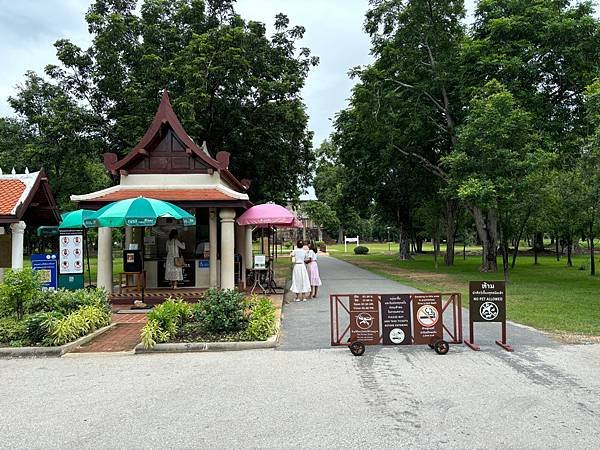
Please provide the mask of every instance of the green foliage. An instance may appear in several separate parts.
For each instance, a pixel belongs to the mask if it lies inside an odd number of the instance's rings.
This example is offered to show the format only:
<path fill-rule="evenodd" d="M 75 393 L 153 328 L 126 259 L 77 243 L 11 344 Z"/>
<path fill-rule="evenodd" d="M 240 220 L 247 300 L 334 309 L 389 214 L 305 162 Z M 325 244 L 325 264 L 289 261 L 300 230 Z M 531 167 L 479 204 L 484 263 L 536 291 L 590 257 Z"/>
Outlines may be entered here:
<path fill-rule="evenodd" d="M 109 310 L 108 297 L 107 292 L 102 289 L 94 288 L 96 289 L 81 289 L 72 291 L 61 289 L 54 291 L 46 291 L 44 294 L 44 301 L 43 308 L 38 309 L 41 311 L 55 311 L 65 315 L 77 310 L 84 306 L 93 306 Z"/>
<path fill-rule="evenodd" d="M 340 224 L 335 212 L 325 203 L 320 201 L 312 200 L 302 204 L 302 210 L 308 217 L 310 219 L 320 226 L 322 226 L 328 229 L 336 229 Z"/>
<path fill-rule="evenodd" d="M 48 331 L 47 342 L 53 345 L 64 345 L 90 333 L 104 326 L 110 324 L 110 313 L 104 308 L 88 305 L 80 308 L 64 317 L 49 317 L 46 324 Z"/>
<path fill-rule="evenodd" d="M 27 332 L 25 322 L 14 317 L 4 317 L 0 319 L 0 345 L 10 345 L 19 344 L 27 338 Z"/>
<path fill-rule="evenodd" d="M 213 289 L 206 290 L 194 309 L 194 314 L 195 318 L 207 332 L 233 332 L 241 330 L 246 326 L 247 322 L 245 315 L 246 306 L 244 293 L 233 290 Z"/>
<path fill-rule="evenodd" d="M 22 270 L 13 270 L 9 269 L 5 271 L 4 282 L 0 286 L 0 317 L 4 317 L 13 315 L 20 319 L 26 314 L 33 312 L 36 305 L 41 294 L 40 290 L 41 286 L 38 273 L 30 268 L 26 268 Z"/>
<path fill-rule="evenodd" d="M 165 342 L 177 333 L 178 329 L 192 317 L 192 308 L 190 304 L 181 299 L 168 298 L 165 302 L 155 307 L 148 315 L 148 320 L 141 333 L 142 342 L 145 348 L 152 348 L 156 343 Z"/>
<path fill-rule="evenodd" d="M 354 247 L 354 253 L 357 255 L 364 255 L 368 254 L 369 250 L 369 248 L 365 246 L 359 246 L 361 245 Z"/>
<path fill-rule="evenodd" d="M 251 299 L 249 304 L 251 312 L 248 321 L 246 333 L 248 340 L 254 340 L 263 341 L 275 333 L 276 329 L 275 322 L 275 308 L 269 299 L 264 297 L 260 298 L 255 297 Z"/>
<path fill-rule="evenodd" d="M 48 343 L 49 328 L 53 320 L 60 320 L 65 316 L 59 312 L 39 312 L 26 317 L 24 323 L 25 323 L 27 339 L 32 344 Z"/>

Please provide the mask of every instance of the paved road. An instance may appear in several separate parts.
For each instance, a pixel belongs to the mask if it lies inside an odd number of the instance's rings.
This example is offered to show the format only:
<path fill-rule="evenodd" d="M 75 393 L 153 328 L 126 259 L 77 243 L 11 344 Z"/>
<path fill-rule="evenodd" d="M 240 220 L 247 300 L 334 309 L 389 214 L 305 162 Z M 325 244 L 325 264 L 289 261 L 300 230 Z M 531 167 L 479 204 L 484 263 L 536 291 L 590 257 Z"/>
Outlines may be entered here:
<path fill-rule="evenodd" d="M 490 344 L 479 353 L 456 345 L 447 356 L 438 356 L 425 347 L 392 348 L 370 347 L 364 357 L 354 357 L 344 348 L 328 349 L 327 305 L 322 302 L 285 305 L 284 344 L 279 351 L 259 350 L 241 352 L 123 356 L 75 355 L 57 359 L 0 360 L 0 448 L 8 448 L 274 448 L 399 448 L 422 449 L 533 448 L 600 448 L 600 345 L 566 346 L 546 342 L 529 329 L 522 331 L 532 339 L 523 345 L 515 339 L 516 353 L 509 354 Z M 323 257 L 321 269 L 328 289 L 353 288 L 359 283 L 363 292 L 397 292 L 401 287 Z M 306 341 L 294 343 L 294 322 L 307 327 L 311 324 L 309 309 L 316 313 L 315 321 L 326 324 L 325 331 L 313 334 L 318 348 L 301 350 Z"/>

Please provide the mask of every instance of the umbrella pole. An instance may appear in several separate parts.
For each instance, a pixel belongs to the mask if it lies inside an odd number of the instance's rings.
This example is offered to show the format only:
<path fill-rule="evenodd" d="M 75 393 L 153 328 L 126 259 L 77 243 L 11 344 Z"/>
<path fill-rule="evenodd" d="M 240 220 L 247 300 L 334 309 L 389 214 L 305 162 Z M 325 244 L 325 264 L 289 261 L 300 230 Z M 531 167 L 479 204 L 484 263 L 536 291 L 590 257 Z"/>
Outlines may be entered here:
<path fill-rule="evenodd" d="M 88 238 L 87 229 L 83 228 L 84 239 L 86 256 L 88 269 L 88 288 L 91 288 L 91 275 L 90 260 L 89 249 Z"/>
<path fill-rule="evenodd" d="M 144 243 L 145 227 L 141 227 L 142 231 L 141 236 L 142 237 L 140 245 L 141 245 L 141 272 L 142 272 L 140 276 L 142 277 L 141 286 L 141 300 L 142 304 L 144 304 L 145 296 L 145 285 L 146 281 L 145 270 L 145 247 Z"/>

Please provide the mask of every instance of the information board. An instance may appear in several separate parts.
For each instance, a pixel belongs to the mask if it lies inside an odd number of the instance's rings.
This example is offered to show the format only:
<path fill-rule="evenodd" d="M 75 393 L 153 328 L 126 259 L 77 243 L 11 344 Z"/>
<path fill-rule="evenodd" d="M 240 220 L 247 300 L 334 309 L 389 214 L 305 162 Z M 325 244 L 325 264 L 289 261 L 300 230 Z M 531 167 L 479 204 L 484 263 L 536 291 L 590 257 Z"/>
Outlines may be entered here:
<path fill-rule="evenodd" d="M 505 281 L 471 281 L 469 284 L 469 292 L 470 296 L 469 301 L 471 322 L 505 322 L 506 318 L 506 304 Z"/>
<path fill-rule="evenodd" d="M 379 300 L 377 295 L 356 294 L 351 296 L 349 300 L 350 312 L 350 330 L 352 342 L 360 341 L 366 344 L 379 344 Z"/>
<path fill-rule="evenodd" d="M 422 293 L 417 294 L 411 294 L 413 302 L 414 344 L 432 344 L 435 340 L 443 338 L 441 294 L 433 293 L 434 294 Z"/>
<path fill-rule="evenodd" d="M 55 254 L 31 254 L 31 261 L 32 269 L 38 272 L 43 288 L 55 290 L 58 286 L 58 275 L 57 270 L 58 256 Z"/>
<path fill-rule="evenodd" d="M 60 259 L 59 264 L 60 270 L 60 274 L 82 274 L 84 269 L 83 258 L 83 237 L 82 230 L 61 230 L 59 238 L 60 243 L 59 250 Z"/>
<path fill-rule="evenodd" d="M 386 294 L 380 296 L 381 300 L 381 311 L 382 323 L 383 345 L 408 345 L 412 344 L 412 328 L 410 300 L 410 294 Z"/>

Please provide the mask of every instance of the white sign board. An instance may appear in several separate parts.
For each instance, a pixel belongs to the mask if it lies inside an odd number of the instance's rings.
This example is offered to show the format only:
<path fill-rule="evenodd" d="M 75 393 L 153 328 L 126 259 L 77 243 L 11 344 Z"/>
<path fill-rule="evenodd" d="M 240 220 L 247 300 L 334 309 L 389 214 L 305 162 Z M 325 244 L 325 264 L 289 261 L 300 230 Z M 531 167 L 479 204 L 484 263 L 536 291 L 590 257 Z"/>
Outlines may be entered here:
<path fill-rule="evenodd" d="M 356 243 L 357 247 L 359 244 L 359 236 L 353 237 L 348 237 L 344 236 L 345 253 L 347 253 L 347 243 Z"/>
<path fill-rule="evenodd" d="M 59 269 L 61 274 L 82 274 L 84 269 L 83 250 L 83 235 L 81 230 L 63 230 L 59 237 L 60 241 L 59 252 Z"/>

